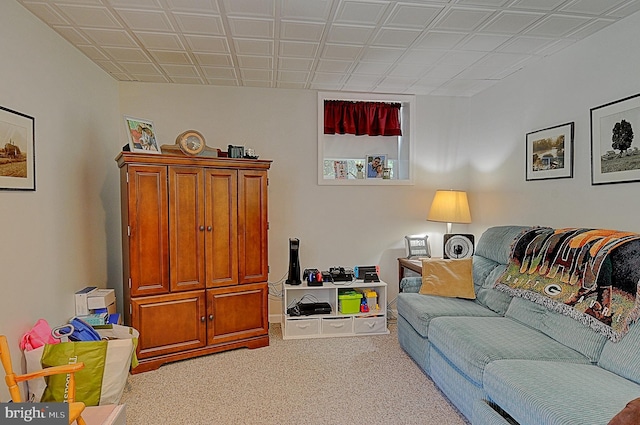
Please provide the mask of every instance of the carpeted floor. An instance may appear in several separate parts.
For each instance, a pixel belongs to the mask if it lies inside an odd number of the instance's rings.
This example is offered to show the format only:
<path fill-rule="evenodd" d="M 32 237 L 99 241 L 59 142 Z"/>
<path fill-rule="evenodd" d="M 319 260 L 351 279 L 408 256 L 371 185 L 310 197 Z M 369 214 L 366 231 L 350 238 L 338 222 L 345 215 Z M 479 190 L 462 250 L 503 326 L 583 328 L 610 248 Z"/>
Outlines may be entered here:
<path fill-rule="evenodd" d="M 396 325 L 390 325 L 391 335 L 363 337 L 294 340 L 283 340 L 279 324 L 271 324 L 270 346 L 253 350 L 241 349 L 168 364 L 155 371 L 130 376 L 121 402 L 127 404 L 127 425 L 169 424 L 184 425 L 268 424 L 280 425 L 407 424 L 462 425 L 468 423 L 458 411 L 448 402 L 431 381 L 403 351 L 397 342 Z"/>

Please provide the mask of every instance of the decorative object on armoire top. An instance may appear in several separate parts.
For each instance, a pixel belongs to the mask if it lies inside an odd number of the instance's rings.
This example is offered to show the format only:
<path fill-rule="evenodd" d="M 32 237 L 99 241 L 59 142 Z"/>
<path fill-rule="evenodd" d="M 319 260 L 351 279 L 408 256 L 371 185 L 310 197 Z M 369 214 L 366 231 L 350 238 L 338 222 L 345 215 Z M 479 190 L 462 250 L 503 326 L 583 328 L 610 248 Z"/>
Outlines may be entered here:
<path fill-rule="evenodd" d="M 152 121 L 147 119 L 137 118 L 125 115 L 124 117 L 129 144 L 129 150 L 133 152 L 153 154 L 160 154 L 161 152 L 156 139 L 156 136 Z"/>
<path fill-rule="evenodd" d="M 174 145 L 162 145 L 161 148 L 163 154 L 170 154 L 191 156 L 210 157 L 214 158 L 219 156 L 219 149 L 208 147 L 203 135 L 199 132 L 195 130 L 186 130 L 178 135 Z"/>

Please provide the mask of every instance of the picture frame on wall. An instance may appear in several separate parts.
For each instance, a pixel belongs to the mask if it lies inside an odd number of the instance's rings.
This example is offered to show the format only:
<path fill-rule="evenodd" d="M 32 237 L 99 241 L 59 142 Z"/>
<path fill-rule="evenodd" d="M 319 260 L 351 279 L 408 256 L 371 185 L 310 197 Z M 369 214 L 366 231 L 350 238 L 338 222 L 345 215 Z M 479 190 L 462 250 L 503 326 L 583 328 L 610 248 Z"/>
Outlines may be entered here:
<path fill-rule="evenodd" d="M 19 190 L 36 191 L 35 168 L 35 118 L 31 116 L 0 106 L 0 190 Z"/>
<path fill-rule="evenodd" d="M 640 181 L 640 93 L 632 96 L 602 105 L 591 109 L 591 157 L 592 185 L 634 182 Z"/>
<path fill-rule="evenodd" d="M 366 168 L 365 175 L 367 179 L 377 179 L 375 178 L 383 179 L 384 168 L 386 167 L 386 154 L 368 154 L 365 159 L 366 163 Z"/>
<path fill-rule="evenodd" d="M 534 131 L 526 134 L 526 181 L 567 178 L 573 178 L 574 136 L 574 122 L 570 122 L 539 130 Z"/>
<path fill-rule="evenodd" d="M 130 151 L 134 152 L 154 154 L 161 154 L 156 137 L 155 129 L 151 120 L 137 118 L 125 115 L 124 117 Z"/>

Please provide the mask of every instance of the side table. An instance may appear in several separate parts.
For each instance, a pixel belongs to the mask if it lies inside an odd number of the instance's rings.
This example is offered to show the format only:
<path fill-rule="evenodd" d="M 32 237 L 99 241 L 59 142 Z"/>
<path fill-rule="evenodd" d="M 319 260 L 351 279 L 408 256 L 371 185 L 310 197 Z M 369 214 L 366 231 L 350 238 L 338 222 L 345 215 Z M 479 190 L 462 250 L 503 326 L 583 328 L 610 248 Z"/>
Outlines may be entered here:
<path fill-rule="evenodd" d="M 410 273 L 414 273 L 416 275 L 421 276 L 422 272 L 422 259 L 416 259 L 398 258 L 398 268 L 399 276 L 398 285 L 405 276 L 407 269 Z M 399 292 L 402 292 L 402 290 L 399 286 Z"/>

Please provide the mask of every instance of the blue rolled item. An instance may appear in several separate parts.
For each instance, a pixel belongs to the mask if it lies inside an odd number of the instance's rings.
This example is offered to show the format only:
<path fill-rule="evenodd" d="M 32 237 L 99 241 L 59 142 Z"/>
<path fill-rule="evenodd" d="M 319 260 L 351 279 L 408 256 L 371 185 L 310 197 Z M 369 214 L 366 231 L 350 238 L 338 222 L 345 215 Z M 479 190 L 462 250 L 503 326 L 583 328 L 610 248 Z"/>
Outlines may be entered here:
<path fill-rule="evenodd" d="M 78 318 L 74 317 L 68 322 L 73 325 L 74 329 L 73 333 L 69 335 L 69 341 L 100 341 L 101 339 L 100 335 L 90 325 Z"/>

